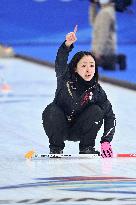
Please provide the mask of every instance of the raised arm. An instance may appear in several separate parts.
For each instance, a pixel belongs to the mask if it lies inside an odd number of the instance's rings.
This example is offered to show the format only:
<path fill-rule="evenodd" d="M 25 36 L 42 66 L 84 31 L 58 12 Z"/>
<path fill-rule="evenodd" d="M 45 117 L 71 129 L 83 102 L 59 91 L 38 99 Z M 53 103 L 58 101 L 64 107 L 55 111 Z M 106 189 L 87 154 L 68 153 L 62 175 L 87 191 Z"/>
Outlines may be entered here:
<path fill-rule="evenodd" d="M 66 39 L 64 43 L 63 41 L 63 44 L 59 47 L 56 58 L 55 62 L 55 66 L 56 76 L 59 77 L 63 76 L 65 73 L 67 69 L 67 64 L 69 53 L 73 48 L 73 44 L 77 39 L 76 35 L 77 29 L 77 25 L 76 25 L 73 32 L 71 32 L 66 35 Z"/>

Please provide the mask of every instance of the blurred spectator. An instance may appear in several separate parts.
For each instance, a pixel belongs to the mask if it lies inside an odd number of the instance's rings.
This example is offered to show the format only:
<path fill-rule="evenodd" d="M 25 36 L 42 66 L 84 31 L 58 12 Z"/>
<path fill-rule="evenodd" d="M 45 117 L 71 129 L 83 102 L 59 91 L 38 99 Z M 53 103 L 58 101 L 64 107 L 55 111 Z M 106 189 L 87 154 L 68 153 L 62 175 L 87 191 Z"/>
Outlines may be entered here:
<path fill-rule="evenodd" d="M 3 74 L 6 68 L 5 67 L 3 64 L 2 65 L 0 61 L 0 95 L 3 94 L 7 94 L 11 93 L 12 89 L 11 91 L 11 86 L 6 82 L 5 75 Z M 2 45 L 0 45 L 0 58 L 5 58 L 12 57 L 14 56 L 14 52 L 12 48 L 13 47 L 6 47 Z"/>
<path fill-rule="evenodd" d="M 89 11 L 90 13 L 89 12 L 90 20 L 91 25 L 93 25 L 97 14 L 99 10 L 100 4 L 99 6 L 99 1 L 97 0 L 90 0 L 91 6 Z"/>
<path fill-rule="evenodd" d="M 121 12 L 125 12 L 123 11 L 127 10 L 127 8 L 133 4 L 133 0 L 114 0 L 115 3 L 115 7 L 116 11 Z"/>
<path fill-rule="evenodd" d="M 0 58 L 7 57 L 13 57 L 14 56 L 14 52 L 12 47 L 5 47 L 2 45 L 0 45 Z"/>
<path fill-rule="evenodd" d="M 118 66 L 120 70 L 122 70 L 126 69 L 126 56 L 122 54 L 116 55 L 116 20 L 114 3 L 110 0 L 91 0 L 91 9 L 90 13 L 91 19 L 91 23 L 93 27 L 92 40 L 92 50 L 96 58 L 97 64 L 102 67 L 106 70 L 115 70 Z M 100 5 L 100 9 L 98 8 Z"/>

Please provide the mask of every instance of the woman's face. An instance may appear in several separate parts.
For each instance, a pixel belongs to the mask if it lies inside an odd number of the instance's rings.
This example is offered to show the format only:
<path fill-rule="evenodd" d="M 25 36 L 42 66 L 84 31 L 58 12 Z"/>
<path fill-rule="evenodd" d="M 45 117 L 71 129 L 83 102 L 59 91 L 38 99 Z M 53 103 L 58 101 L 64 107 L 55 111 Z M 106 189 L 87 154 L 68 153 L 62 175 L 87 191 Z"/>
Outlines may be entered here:
<path fill-rule="evenodd" d="M 86 81 L 90 81 L 93 77 L 95 73 L 95 61 L 93 57 L 89 55 L 86 55 L 82 57 L 78 63 L 75 71 L 76 72 Z"/>

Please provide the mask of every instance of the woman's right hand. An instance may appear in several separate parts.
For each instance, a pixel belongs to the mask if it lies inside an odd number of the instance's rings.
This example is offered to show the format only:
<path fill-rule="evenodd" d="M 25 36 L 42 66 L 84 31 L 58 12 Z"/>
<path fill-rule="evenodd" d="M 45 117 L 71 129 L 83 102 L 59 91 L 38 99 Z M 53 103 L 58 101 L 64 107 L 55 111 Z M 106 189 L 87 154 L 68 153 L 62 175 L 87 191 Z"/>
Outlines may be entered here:
<path fill-rule="evenodd" d="M 73 32 L 71 32 L 66 35 L 66 39 L 65 43 L 67 47 L 70 47 L 73 43 L 77 41 L 76 33 L 77 31 L 77 25 L 76 25 Z"/>

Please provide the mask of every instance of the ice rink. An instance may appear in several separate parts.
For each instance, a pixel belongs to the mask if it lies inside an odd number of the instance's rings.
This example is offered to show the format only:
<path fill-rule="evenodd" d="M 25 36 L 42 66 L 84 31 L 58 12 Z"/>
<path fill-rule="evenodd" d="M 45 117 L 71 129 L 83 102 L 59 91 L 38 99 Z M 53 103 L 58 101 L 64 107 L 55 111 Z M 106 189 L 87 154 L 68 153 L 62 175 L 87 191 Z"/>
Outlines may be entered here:
<path fill-rule="evenodd" d="M 47 104 L 53 100 L 56 87 L 56 79 L 54 70 L 44 66 L 17 59 L 1 59 L 0 64 L 0 77 L 4 77 L 10 85 L 12 90 L 9 94 L 0 92 L 0 178 L 0 204 L 63 204 L 68 205 L 79 204 L 77 205 L 87 204 L 98 205 L 96 204 L 109 205 L 114 204 L 131 205 L 136 204 L 136 158 L 91 159 L 52 159 L 31 161 L 24 158 L 24 154 L 32 149 L 39 153 L 48 153 L 48 139 L 44 132 L 42 125 L 42 113 Z M 117 121 L 116 132 L 112 143 L 113 147 L 114 153 L 136 153 L 136 125 L 135 121 L 136 111 L 136 92 L 105 83 L 101 83 L 108 96 L 113 106 Z M 73 153 L 78 153 L 78 142 L 66 142 L 64 153 L 70 154 Z M 103 133 L 103 126 L 98 134 L 96 142 L 96 148 L 100 151 L 100 139 Z"/>

